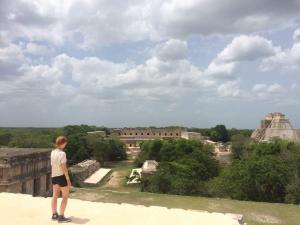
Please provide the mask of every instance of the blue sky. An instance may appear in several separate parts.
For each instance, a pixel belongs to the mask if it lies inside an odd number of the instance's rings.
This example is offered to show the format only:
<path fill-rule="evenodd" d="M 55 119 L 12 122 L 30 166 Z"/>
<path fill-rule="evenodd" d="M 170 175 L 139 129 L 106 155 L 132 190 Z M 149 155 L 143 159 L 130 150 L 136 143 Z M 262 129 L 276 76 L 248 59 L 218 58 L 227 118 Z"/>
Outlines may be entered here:
<path fill-rule="evenodd" d="M 224 124 L 230 128 L 256 128 L 266 113 L 279 111 L 287 115 L 296 128 L 300 128 L 300 2 L 296 0 L 281 1 L 277 0 L 251 1 L 228 0 L 225 5 L 222 0 L 159 0 L 112 0 L 106 1 L 88 0 L 84 1 L 68 0 L 61 1 L 23 0 L 15 1 L 1 0 L 0 8 L 0 126 L 63 126 L 69 124 L 90 124 L 109 127 L 160 126 L 175 125 L 193 127 L 211 127 L 217 124 Z"/>

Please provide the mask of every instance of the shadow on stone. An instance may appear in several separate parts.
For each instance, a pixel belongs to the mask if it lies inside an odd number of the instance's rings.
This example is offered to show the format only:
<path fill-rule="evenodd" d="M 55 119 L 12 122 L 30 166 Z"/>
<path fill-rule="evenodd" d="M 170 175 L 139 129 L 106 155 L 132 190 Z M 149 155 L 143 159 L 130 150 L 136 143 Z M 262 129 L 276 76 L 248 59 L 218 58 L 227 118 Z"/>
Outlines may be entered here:
<path fill-rule="evenodd" d="M 89 222 L 90 220 L 91 219 L 82 218 L 71 216 L 70 218 L 72 221 L 72 223 L 77 224 L 85 224 Z"/>

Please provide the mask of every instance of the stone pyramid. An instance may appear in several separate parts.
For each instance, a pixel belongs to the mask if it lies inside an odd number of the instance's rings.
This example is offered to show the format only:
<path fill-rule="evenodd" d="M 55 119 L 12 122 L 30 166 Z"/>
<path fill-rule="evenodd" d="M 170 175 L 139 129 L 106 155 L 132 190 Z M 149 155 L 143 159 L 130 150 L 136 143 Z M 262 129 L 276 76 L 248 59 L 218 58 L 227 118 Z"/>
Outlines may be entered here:
<path fill-rule="evenodd" d="M 274 138 L 278 138 L 286 140 L 292 140 L 290 141 L 300 142 L 300 130 L 298 130 L 294 129 L 289 120 L 284 114 L 276 112 L 277 113 L 269 113 L 261 122 L 261 127 L 257 129 L 252 133 L 251 138 L 252 138 L 259 141 L 269 141 Z"/>

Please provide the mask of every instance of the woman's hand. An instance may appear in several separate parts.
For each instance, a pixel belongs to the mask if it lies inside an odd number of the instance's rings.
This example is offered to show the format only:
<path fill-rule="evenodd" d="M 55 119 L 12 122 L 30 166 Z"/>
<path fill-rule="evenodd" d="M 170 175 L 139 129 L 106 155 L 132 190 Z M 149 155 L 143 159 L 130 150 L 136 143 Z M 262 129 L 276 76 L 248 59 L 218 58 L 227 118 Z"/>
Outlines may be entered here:
<path fill-rule="evenodd" d="M 72 185 L 70 179 L 67 179 L 67 183 L 70 190 L 72 187 Z"/>

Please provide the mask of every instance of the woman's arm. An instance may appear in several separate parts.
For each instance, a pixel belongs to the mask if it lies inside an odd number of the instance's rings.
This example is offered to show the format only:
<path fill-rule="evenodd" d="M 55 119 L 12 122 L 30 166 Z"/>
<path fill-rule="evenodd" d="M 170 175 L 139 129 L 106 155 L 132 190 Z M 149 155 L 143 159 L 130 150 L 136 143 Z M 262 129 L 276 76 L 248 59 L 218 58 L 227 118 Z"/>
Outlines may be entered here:
<path fill-rule="evenodd" d="M 67 167 L 67 163 L 62 163 L 61 166 L 63 172 L 67 180 L 68 184 L 68 186 L 71 186 L 71 184 L 69 176 Z"/>

